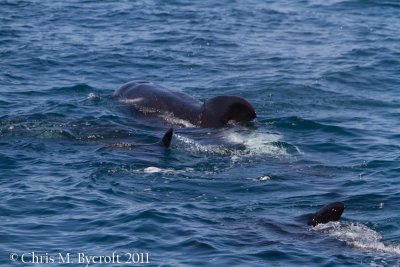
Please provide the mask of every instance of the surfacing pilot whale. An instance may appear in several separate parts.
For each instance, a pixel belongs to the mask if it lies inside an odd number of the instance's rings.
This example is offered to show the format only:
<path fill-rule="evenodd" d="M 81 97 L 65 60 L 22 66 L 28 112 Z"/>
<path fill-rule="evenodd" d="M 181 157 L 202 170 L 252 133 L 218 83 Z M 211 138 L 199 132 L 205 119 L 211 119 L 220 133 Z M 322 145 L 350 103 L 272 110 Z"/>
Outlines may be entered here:
<path fill-rule="evenodd" d="M 319 224 L 323 224 L 327 223 L 331 221 L 339 221 L 340 218 L 345 208 L 344 204 L 341 202 L 336 202 L 328 204 L 309 217 L 307 224 L 310 226 L 314 227 L 318 225 Z"/>
<path fill-rule="evenodd" d="M 218 96 L 208 99 L 203 103 L 184 93 L 173 91 L 161 86 L 145 81 L 132 81 L 123 85 L 115 91 L 113 98 L 119 98 L 121 102 L 132 106 L 139 111 L 147 110 L 151 110 L 155 112 L 166 113 L 172 114 L 174 117 L 188 121 L 194 125 L 205 128 L 219 128 L 225 126 L 229 121 L 238 122 L 246 122 L 256 118 L 256 112 L 249 102 L 240 97 L 234 96 Z"/>

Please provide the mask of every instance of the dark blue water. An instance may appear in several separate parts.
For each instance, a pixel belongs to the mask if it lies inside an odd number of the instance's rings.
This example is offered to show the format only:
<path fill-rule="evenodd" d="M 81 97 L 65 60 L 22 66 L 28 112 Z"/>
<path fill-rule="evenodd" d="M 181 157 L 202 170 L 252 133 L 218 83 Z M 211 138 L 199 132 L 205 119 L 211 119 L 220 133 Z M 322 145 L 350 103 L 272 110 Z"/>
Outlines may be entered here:
<path fill-rule="evenodd" d="M 0 266 L 55 266 L 70 255 L 70 261 L 63 266 L 86 266 L 77 256 L 120 256 L 119 263 L 91 261 L 90 266 L 399 266 L 400 259 L 400 3 L 394 0 L 226 1 L 49 1 L 1 0 L 0 6 Z M 156 146 L 112 147 L 108 145 L 126 143 L 147 144 L 156 142 L 174 121 L 148 121 L 113 101 L 110 95 L 122 84 L 132 79 L 152 81 L 202 100 L 218 95 L 237 95 L 246 98 L 257 110 L 257 119 L 249 125 L 238 125 L 216 130 L 177 126 L 171 149 L 166 150 Z M 341 221 L 310 229 L 305 223 L 304 216 L 333 201 L 342 201 L 347 205 Z M 129 252 L 133 256 L 149 255 L 142 263 L 128 263 Z"/>

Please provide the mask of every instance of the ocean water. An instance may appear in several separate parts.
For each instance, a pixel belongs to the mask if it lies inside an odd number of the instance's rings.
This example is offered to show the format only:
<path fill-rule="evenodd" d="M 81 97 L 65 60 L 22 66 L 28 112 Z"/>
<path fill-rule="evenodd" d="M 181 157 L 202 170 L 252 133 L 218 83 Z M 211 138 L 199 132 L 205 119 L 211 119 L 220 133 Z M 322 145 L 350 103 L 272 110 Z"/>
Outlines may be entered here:
<path fill-rule="evenodd" d="M 0 266 L 400 266 L 400 2 L 393 0 L 289 0 L 199 1 L 174 0 L 100 1 L 0 0 Z M 172 119 L 149 120 L 114 101 L 111 97 L 115 89 L 129 80 L 148 80 L 203 100 L 218 95 L 235 95 L 245 97 L 257 110 L 257 120 L 245 125 L 231 125 L 222 129 L 200 129 Z M 346 206 L 341 221 L 311 228 L 306 225 L 305 216 L 334 201 L 343 201 Z M 148 144 L 156 142 L 170 126 L 174 126 L 175 133 L 170 150 L 154 146 L 115 147 L 109 145 L 129 143 Z"/>

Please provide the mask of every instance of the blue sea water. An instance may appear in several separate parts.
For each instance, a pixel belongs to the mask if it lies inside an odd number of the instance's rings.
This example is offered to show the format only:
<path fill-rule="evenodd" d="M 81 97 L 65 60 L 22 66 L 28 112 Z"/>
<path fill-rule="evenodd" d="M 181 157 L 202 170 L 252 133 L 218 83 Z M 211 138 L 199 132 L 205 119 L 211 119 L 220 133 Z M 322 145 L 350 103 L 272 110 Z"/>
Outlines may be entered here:
<path fill-rule="evenodd" d="M 400 2 L 393 0 L 301 0 L 188 1 L 184 0 L 94 1 L 0 0 L 0 266 L 400 266 Z M 114 90 L 129 80 L 149 80 L 202 100 L 219 95 L 235 95 L 245 97 L 257 110 L 257 119 L 250 124 L 230 126 L 222 129 L 200 129 L 172 120 L 147 120 L 110 99 Z M 346 208 L 341 221 L 311 228 L 306 225 L 305 216 L 334 201 L 344 201 Z M 156 146 L 112 147 L 108 145 L 125 143 L 146 144 L 155 143 L 172 124 L 175 130 L 171 148 L 163 149 Z M 99 257 L 83 263 L 81 256 L 109 256 L 101 264 Z M 118 264 L 112 254 L 121 256 Z"/>

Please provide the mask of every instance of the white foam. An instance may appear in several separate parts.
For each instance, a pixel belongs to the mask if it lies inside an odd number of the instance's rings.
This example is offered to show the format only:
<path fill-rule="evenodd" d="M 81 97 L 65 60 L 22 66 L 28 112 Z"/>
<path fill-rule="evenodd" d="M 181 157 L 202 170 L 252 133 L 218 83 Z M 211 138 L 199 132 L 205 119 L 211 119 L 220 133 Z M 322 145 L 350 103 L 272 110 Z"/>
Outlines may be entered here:
<path fill-rule="evenodd" d="M 242 133 L 239 133 L 231 131 L 222 132 L 222 139 L 229 144 L 238 145 L 242 145 L 242 148 L 233 148 L 226 144 L 208 144 L 204 145 L 190 138 L 177 134 L 175 134 L 176 139 L 186 145 L 190 151 L 197 153 L 203 153 L 215 155 L 226 155 L 231 156 L 231 162 L 237 162 L 243 157 L 267 155 L 273 157 L 279 157 L 288 155 L 287 149 L 278 143 L 281 137 L 277 134 L 261 133 L 252 131 L 251 133 L 246 132 Z"/>
<path fill-rule="evenodd" d="M 381 241 L 382 237 L 380 234 L 364 225 L 359 223 L 352 223 L 330 222 L 326 224 L 321 224 L 311 229 L 318 231 L 321 231 L 330 235 L 344 242 L 348 245 L 356 248 L 375 251 L 387 253 L 398 254 L 400 255 L 400 245 L 386 244 Z"/>
<path fill-rule="evenodd" d="M 237 144 L 241 144 L 245 146 L 245 150 L 246 154 L 258 156 L 256 155 L 284 156 L 288 155 L 287 150 L 283 146 L 278 144 L 281 139 L 281 135 L 270 133 L 263 133 L 261 132 L 253 131 L 250 133 L 245 133 L 229 132 L 225 135 L 225 139 L 229 142 Z"/>
<path fill-rule="evenodd" d="M 262 176 L 257 179 L 261 181 L 266 181 L 271 180 L 271 177 L 266 175 L 264 176 Z"/>
<path fill-rule="evenodd" d="M 188 168 L 187 168 L 184 170 L 165 169 L 164 169 L 152 166 L 148 167 L 143 169 L 137 170 L 138 172 L 150 174 L 155 173 L 164 173 L 175 174 L 184 173 L 192 170 L 194 169 Z"/>
<path fill-rule="evenodd" d="M 188 146 L 189 149 L 193 152 L 210 154 L 223 155 L 228 155 L 232 154 L 232 151 L 222 145 L 203 145 L 190 138 L 182 136 L 178 134 L 175 134 L 176 139 Z"/>
<path fill-rule="evenodd" d="M 88 94 L 87 99 L 92 100 L 99 100 L 100 98 L 100 96 L 95 93 L 92 92 Z"/>
<path fill-rule="evenodd" d="M 147 173 L 155 173 L 167 171 L 157 167 L 148 167 L 142 170 L 144 171 L 142 172 Z"/>

